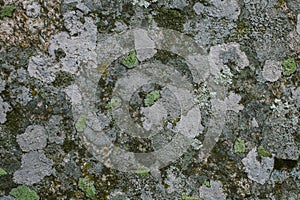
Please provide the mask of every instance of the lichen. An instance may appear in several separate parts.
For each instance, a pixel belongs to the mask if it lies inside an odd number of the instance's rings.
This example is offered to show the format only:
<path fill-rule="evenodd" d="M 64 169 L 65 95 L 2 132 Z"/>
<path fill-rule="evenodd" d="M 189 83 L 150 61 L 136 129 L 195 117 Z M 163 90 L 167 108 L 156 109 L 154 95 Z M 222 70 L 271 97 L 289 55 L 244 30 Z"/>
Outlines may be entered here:
<path fill-rule="evenodd" d="M 245 153 L 246 149 L 245 147 L 245 143 L 244 140 L 243 140 L 239 138 L 238 138 L 236 142 L 235 143 L 234 148 L 234 152 L 237 153 Z"/>
<path fill-rule="evenodd" d="M 297 66 L 295 60 L 293 58 L 289 58 L 289 59 L 282 61 L 282 65 L 284 70 L 283 75 L 285 76 L 289 76 L 295 72 L 297 68 Z"/>
<path fill-rule="evenodd" d="M 144 102 L 145 106 L 150 106 L 154 104 L 156 100 L 157 101 L 160 97 L 160 95 L 159 91 L 155 90 L 147 94 L 145 100 L 144 98 Z"/>
<path fill-rule="evenodd" d="M 109 101 L 105 107 L 107 109 L 115 109 L 121 106 L 121 99 L 117 97 L 112 97 L 110 101 Z"/>
<path fill-rule="evenodd" d="M 139 168 L 134 172 L 139 176 L 145 176 L 149 174 L 150 170 L 151 169 L 145 168 Z"/>
<path fill-rule="evenodd" d="M 84 131 L 85 127 L 86 127 L 86 123 L 87 117 L 85 115 L 81 115 L 77 121 L 75 125 L 77 131 L 81 132 Z"/>
<path fill-rule="evenodd" d="M 90 180 L 86 177 L 84 178 L 79 178 L 78 185 L 79 188 L 84 192 L 85 192 L 86 196 L 90 198 L 95 198 L 96 196 L 96 190 L 94 184 L 94 182 Z"/>
<path fill-rule="evenodd" d="M 2 168 L 0 168 L 0 176 L 5 175 L 8 173 Z"/>
<path fill-rule="evenodd" d="M 182 200 L 204 200 L 202 198 L 194 196 L 187 196 L 186 193 L 182 193 Z"/>
<path fill-rule="evenodd" d="M 37 193 L 29 188 L 30 187 L 24 186 L 18 186 L 18 187 L 11 190 L 9 194 L 12 196 L 13 196 L 19 200 L 38 200 L 40 199 Z"/>
<path fill-rule="evenodd" d="M 2 8 L 0 12 L 0 18 L 7 17 L 12 17 L 13 15 L 13 11 L 14 13 L 15 7 L 13 6 L 6 6 Z"/>
<path fill-rule="evenodd" d="M 131 50 L 128 56 L 126 57 L 122 60 L 122 64 L 128 68 L 132 68 L 136 66 L 138 63 L 138 61 L 135 50 Z"/>
<path fill-rule="evenodd" d="M 259 146 L 257 150 L 259 156 L 266 157 L 270 157 L 271 155 L 272 154 L 263 148 L 265 147 Z"/>

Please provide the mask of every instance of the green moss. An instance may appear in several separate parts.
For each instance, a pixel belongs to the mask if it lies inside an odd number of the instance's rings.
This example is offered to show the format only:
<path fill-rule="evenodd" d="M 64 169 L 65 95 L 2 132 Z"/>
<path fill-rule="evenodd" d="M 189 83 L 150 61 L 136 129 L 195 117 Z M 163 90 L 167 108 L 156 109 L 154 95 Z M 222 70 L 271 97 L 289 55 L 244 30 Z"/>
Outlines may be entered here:
<path fill-rule="evenodd" d="M 149 174 L 150 170 L 151 169 L 145 168 L 140 168 L 136 170 L 135 173 L 140 176 L 145 176 Z"/>
<path fill-rule="evenodd" d="M 244 140 L 243 140 L 239 138 L 238 138 L 236 142 L 235 143 L 234 148 L 234 152 L 237 153 L 245 153 L 246 149 L 245 147 L 245 143 Z"/>
<path fill-rule="evenodd" d="M 12 196 L 13 196 L 18 200 L 38 200 L 40 199 L 36 192 L 32 190 L 29 187 L 25 186 L 18 186 L 18 187 L 11 190 L 9 194 Z"/>
<path fill-rule="evenodd" d="M 96 190 L 94 184 L 94 182 L 89 180 L 86 176 L 85 178 L 79 178 L 78 185 L 79 188 L 84 192 L 85 192 L 86 196 L 90 198 L 95 198 L 96 196 Z"/>
<path fill-rule="evenodd" d="M 2 8 L 0 12 L 0 18 L 7 17 L 12 17 L 13 15 L 13 11 L 14 13 L 15 7 L 13 6 L 6 6 Z"/>
<path fill-rule="evenodd" d="M 2 175 L 6 175 L 8 173 L 2 168 L 0 168 L 0 177 Z"/>
<path fill-rule="evenodd" d="M 188 196 L 184 193 L 182 193 L 182 200 L 204 200 L 202 198 L 194 196 L 192 197 Z"/>
<path fill-rule="evenodd" d="M 84 131 L 85 127 L 86 127 L 86 123 L 87 117 L 85 115 L 81 115 L 77 121 L 75 125 L 75 126 L 77 130 L 77 131 L 81 132 Z"/>
<path fill-rule="evenodd" d="M 120 98 L 116 97 L 112 97 L 110 101 L 109 101 L 105 107 L 107 109 L 115 109 L 121 106 L 121 102 L 122 102 Z"/>
<path fill-rule="evenodd" d="M 155 90 L 147 94 L 145 100 L 144 98 L 144 102 L 145 106 L 150 106 L 154 104 L 154 102 L 160 98 L 160 94 L 159 91 Z"/>
<path fill-rule="evenodd" d="M 257 151 L 259 156 L 266 157 L 270 157 L 271 155 L 271 153 L 264 149 L 265 148 L 261 146 L 259 147 L 258 147 Z"/>
<path fill-rule="evenodd" d="M 136 56 L 136 52 L 133 50 L 132 49 L 127 57 L 126 57 L 122 60 L 122 64 L 128 68 L 132 68 L 136 66 L 138 64 L 138 60 Z"/>
<path fill-rule="evenodd" d="M 289 76 L 294 73 L 297 69 L 297 66 L 295 60 L 293 58 L 289 58 L 289 59 L 282 61 L 282 65 L 284 70 L 283 75 L 285 76 Z"/>

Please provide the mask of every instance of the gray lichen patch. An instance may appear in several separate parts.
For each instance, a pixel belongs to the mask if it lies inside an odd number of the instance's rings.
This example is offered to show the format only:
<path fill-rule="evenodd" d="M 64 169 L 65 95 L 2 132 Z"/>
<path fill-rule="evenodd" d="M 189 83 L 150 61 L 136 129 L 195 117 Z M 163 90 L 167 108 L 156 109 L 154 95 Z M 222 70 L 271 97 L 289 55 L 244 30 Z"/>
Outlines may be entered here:
<path fill-rule="evenodd" d="M 61 127 L 63 123 L 62 121 L 63 119 L 61 116 L 57 115 L 53 115 L 49 120 L 46 126 L 45 127 L 46 130 L 49 143 L 63 144 L 64 140 L 66 136 L 66 134 L 64 130 Z"/>
<path fill-rule="evenodd" d="M 231 62 L 235 64 L 236 69 L 234 70 L 240 71 L 238 70 L 243 69 L 248 66 L 249 66 L 249 61 L 245 53 L 240 50 L 240 45 L 237 43 L 229 43 L 231 44 L 227 44 L 219 45 L 211 47 L 210 52 L 208 56 L 208 60 L 210 64 L 210 70 L 211 74 L 217 76 L 215 77 L 219 77 L 222 76 L 221 71 L 227 68 L 224 68 Z"/>
<path fill-rule="evenodd" d="M 206 5 L 206 6 L 201 3 L 197 2 L 194 6 L 193 8 L 197 15 L 207 15 L 212 17 L 221 18 L 226 18 L 232 20 L 237 20 L 239 15 L 240 15 L 240 8 L 238 3 L 239 2 L 235 0 L 227 1 L 213 0 L 209 2 L 209 6 Z"/>
<path fill-rule="evenodd" d="M 280 77 L 283 70 L 281 66 L 281 63 L 277 61 L 270 60 L 266 60 L 262 73 L 263 77 L 268 81 L 273 82 L 277 81 Z"/>
<path fill-rule="evenodd" d="M 51 57 L 41 54 L 39 55 L 37 55 L 30 58 L 28 66 L 28 71 L 31 77 L 33 77 L 41 80 L 48 83 L 51 82 L 53 82 L 55 79 L 55 73 L 58 69 L 58 67 L 59 66 L 55 65 L 54 61 Z"/>
<path fill-rule="evenodd" d="M 217 200 L 215 199 L 222 200 L 226 200 L 227 195 L 224 192 L 222 186 L 223 186 L 222 182 L 218 181 L 211 180 L 210 182 L 210 186 L 209 187 L 204 185 L 200 187 L 199 191 L 200 195 L 200 197 L 206 200 Z"/>
<path fill-rule="evenodd" d="M 17 141 L 21 148 L 24 152 L 28 152 L 30 151 L 43 149 L 47 144 L 47 133 L 44 127 L 39 125 L 31 125 L 26 128 L 25 133 L 22 134 L 17 136 Z"/>
<path fill-rule="evenodd" d="M 247 172 L 248 176 L 248 178 L 252 180 L 261 184 L 264 184 L 269 178 L 271 173 L 274 166 L 274 157 L 268 158 L 270 157 L 261 157 L 261 161 L 257 160 L 258 153 L 257 152 L 256 148 L 253 148 L 248 154 L 242 161 L 242 162 L 245 167 L 245 171 Z"/>
<path fill-rule="evenodd" d="M 7 114 L 6 113 L 11 110 L 11 109 L 10 105 L 6 102 L 3 101 L 2 97 L 0 97 L 0 109 L 1 107 L 0 112 L 0 122 L 1 124 L 5 122 L 6 122 L 7 118 L 6 120 L 6 116 Z"/>
<path fill-rule="evenodd" d="M 52 167 L 53 163 L 53 161 L 47 158 L 42 150 L 38 150 L 40 151 L 32 151 L 28 153 L 25 153 L 22 157 L 22 164 L 21 168 L 14 173 L 14 177 L 13 178 L 15 183 L 27 185 L 32 185 L 39 182 L 46 176 L 47 176 L 51 175 L 53 171 Z"/>

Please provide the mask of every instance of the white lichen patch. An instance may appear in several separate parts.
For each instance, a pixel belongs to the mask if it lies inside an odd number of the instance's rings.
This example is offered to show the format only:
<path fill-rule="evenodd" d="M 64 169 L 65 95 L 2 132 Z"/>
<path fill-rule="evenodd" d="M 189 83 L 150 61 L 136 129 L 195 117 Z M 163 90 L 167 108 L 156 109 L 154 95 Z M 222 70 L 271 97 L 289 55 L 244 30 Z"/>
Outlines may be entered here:
<path fill-rule="evenodd" d="M 261 157 L 261 161 L 259 161 L 257 160 L 258 154 L 256 148 L 256 147 L 252 149 L 242 161 L 243 165 L 245 166 L 245 170 L 248 175 L 248 178 L 252 180 L 261 184 L 264 184 L 269 178 L 271 173 L 274 166 L 274 157 Z"/>
<path fill-rule="evenodd" d="M 210 187 L 204 186 L 206 185 L 201 186 L 199 190 L 200 196 L 202 198 L 206 200 L 226 200 L 226 196 L 227 196 L 224 192 L 222 188 L 223 185 L 222 182 L 218 181 L 211 180 L 210 183 Z"/>
<path fill-rule="evenodd" d="M 265 80 L 272 82 L 273 82 L 277 81 L 280 77 L 283 70 L 281 66 L 281 63 L 277 61 L 270 60 L 266 60 L 262 73 L 263 76 Z"/>
<path fill-rule="evenodd" d="M 22 134 L 17 136 L 17 141 L 21 148 L 24 152 L 28 152 L 30 151 L 43 149 L 47 144 L 47 135 L 46 131 L 44 127 L 39 125 L 31 125 L 26 128 L 25 133 Z"/>

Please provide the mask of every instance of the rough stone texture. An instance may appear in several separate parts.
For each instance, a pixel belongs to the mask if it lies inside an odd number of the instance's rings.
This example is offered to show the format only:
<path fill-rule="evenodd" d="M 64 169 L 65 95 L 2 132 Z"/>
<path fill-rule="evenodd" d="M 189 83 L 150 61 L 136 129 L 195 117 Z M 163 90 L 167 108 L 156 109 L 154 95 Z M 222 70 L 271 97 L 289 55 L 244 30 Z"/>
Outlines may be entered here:
<path fill-rule="evenodd" d="M 32 2 L 31 4 L 25 5 L 24 3 L 24 6 L 26 10 L 26 14 L 28 17 L 32 17 L 35 18 L 39 16 L 40 14 L 41 7 L 40 4 L 39 4 L 36 2 Z"/>
<path fill-rule="evenodd" d="M 297 23 L 296 30 L 299 35 L 300 33 L 300 14 L 298 14 L 297 17 Z"/>
<path fill-rule="evenodd" d="M 224 192 L 222 188 L 223 185 L 222 182 L 218 181 L 211 180 L 210 183 L 210 187 L 205 186 L 201 186 L 199 190 L 200 196 L 202 198 L 206 200 L 217 200 L 215 199 L 222 200 L 226 200 L 226 196 L 227 196 Z"/>
<path fill-rule="evenodd" d="M 60 128 L 62 125 L 62 119 L 64 119 L 60 116 L 53 115 L 49 120 L 48 124 L 45 127 L 46 133 L 47 131 L 48 139 L 49 143 L 63 144 L 64 140 L 66 136 L 65 131 Z"/>
<path fill-rule="evenodd" d="M 240 13 L 240 9 L 239 5 L 236 0 L 227 1 L 217 0 L 211 0 L 209 6 L 205 6 L 201 3 L 197 3 L 194 5 L 194 9 L 196 13 L 196 14 L 200 15 L 201 14 L 206 14 L 213 17 L 220 18 L 225 18 L 233 20 L 237 20 Z"/>
<path fill-rule="evenodd" d="M 5 90 L 6 81 L 4 80 L 0 77 L 0 93 Z"/>
<path fill-rule="evenodd" d="M 277 81 L 280 77 L 283 70 L 281 64 L 281 62 L 279 62 L 271 60 L 266 60 L 262 73 L 263 77 L 268 81 L 273 82 Z"/>
<path fill-rule="evenodd" d="M 245 170 L 248 175 L 248 179 L 249 178 L 252 180 L 261 184 L 264 184 L 269 178 L 271 173 L 274 166 L 274 158 L 262 157 L 260 162 L 257 159 L 258 154 L 257 153 L 256 148 L 253 148 L 242 161 L 243 165 L 245 166 Z"/>
<path fill-rule="evenodd" d="M 0 109 L 1 107 L 0 114 L 0 123 L 4 123 L 6 120 L 6 113 L 11 110 L 11 108 L 9 104 L 3 101 L 2 97 L 0 97 Z"/>
<path fill-rule="evenodd" d="M 23 151 L 27 152 L 35 150 L 43 149 L 47 144 L 47 133 L 44 127 L 39 125 L 32 125 L 27 127 L 25 133 L 22 134 L 17 136 L 17 141 Z"/>
<path fill-rule="evenodd" d="M 22 165 L 20 169 L 15 172 L 13 177 L 14 181 L 15 182 L 19 184 L 32 185 L 39 182 L 40 181 L 46 176 L 47 176 L 51 175 L 53 171 L 52 167 L 53 163 L 53 161 L 49 159 L 45 156 L 44 151 L 38 150 L 40 151 L 32 151 L 28 153 L 23 154 L 22 159 Z"/>
<path fill-rule="evenodd" d="M 0 18 L 0 166 L 9 173 L 0 177 L 0 197 L 7 196 L 10 190 L 16 187 L 15 179 L 21 184 L 33 184 L 30 188 L 38 193 L 41 199 L 87 199 L 86 194 L 77 187 L 79 178 L 90 178 L 96 189 L 96 199 L 180 199 L 184 196 L 207 199 L 299 199 L 300 175 L 299 154 L 299 109 L 300 105 L 299 70 L 289 76 L 280 76 L 280 62 L 290 58 L 298 62 L 300 58 L 300 45 L 299 22 L 300 0 L 203 0 L 199 1 L 173 0 L 160 1 L 154 0 L 59 0 L 45 1 L 29 0 L 23 1 L 8 0 L 0 2 L 0 13 L 5 6 L 14 6 L 14 11 L 11 17 Z M 17 139 L 32 124 L 44 125 L 43 143 L 29 133 L 30 145 L 26 140 L 27 152 L 33 146 L 31 151 L 23 156 Z M 122 65 L 122 61 L 132 51 L 136 51 L 139 63 L 131 70 Z M 146 107 L 144 101 L 148 93 L 154 90 L 160 91 L 161 97 Z M 262 147 L 274 156 L 274 170 L 270 167 L 273 157 L 263 157 L 250 150 L 255 147 Z M 115 111 L 107 106 L 114 95 L 120 99 L 123 110 Z M 239 137 L 245 142 L 245 153 L 234 154 L 234 145 Z M 135 171 L 124 173 L 129 168 L 146 166 L 151 166 L 150 172 L 142 174 Z M 145 128 L 150 131 L 156 129 L 156 134 L 146 138 L 142 134 Z M 56 171 L 53 175 L 40 181 L 45 174 L 50 174 L 52 164 Z M 112 149 L 112 144 L 129 154 L 120 154 Z M 115 95 L 115 86 L 123 90 L 120 96 Z M 88 128 L 83 132 L 78 132 L 77 125 Z M 87 117 L 78 124 L 78 118 L 83 115 Z M 115 170 L 115 162 L 120 166 L 121 171 Z M 273 172 L 269 178 L 268 165 Z M 167 163 L 162 169 L 160 163 Z M 255 181 L 265 182 L 263 186 Z M 270 65 L 275 62 L 277 67 Z"/>
<path fill-rule="evenodd" d="M 0 200 L 16 200 L 14 197 L 10 196 L 2 196 L 4 197 L 0 197 Z"/>

